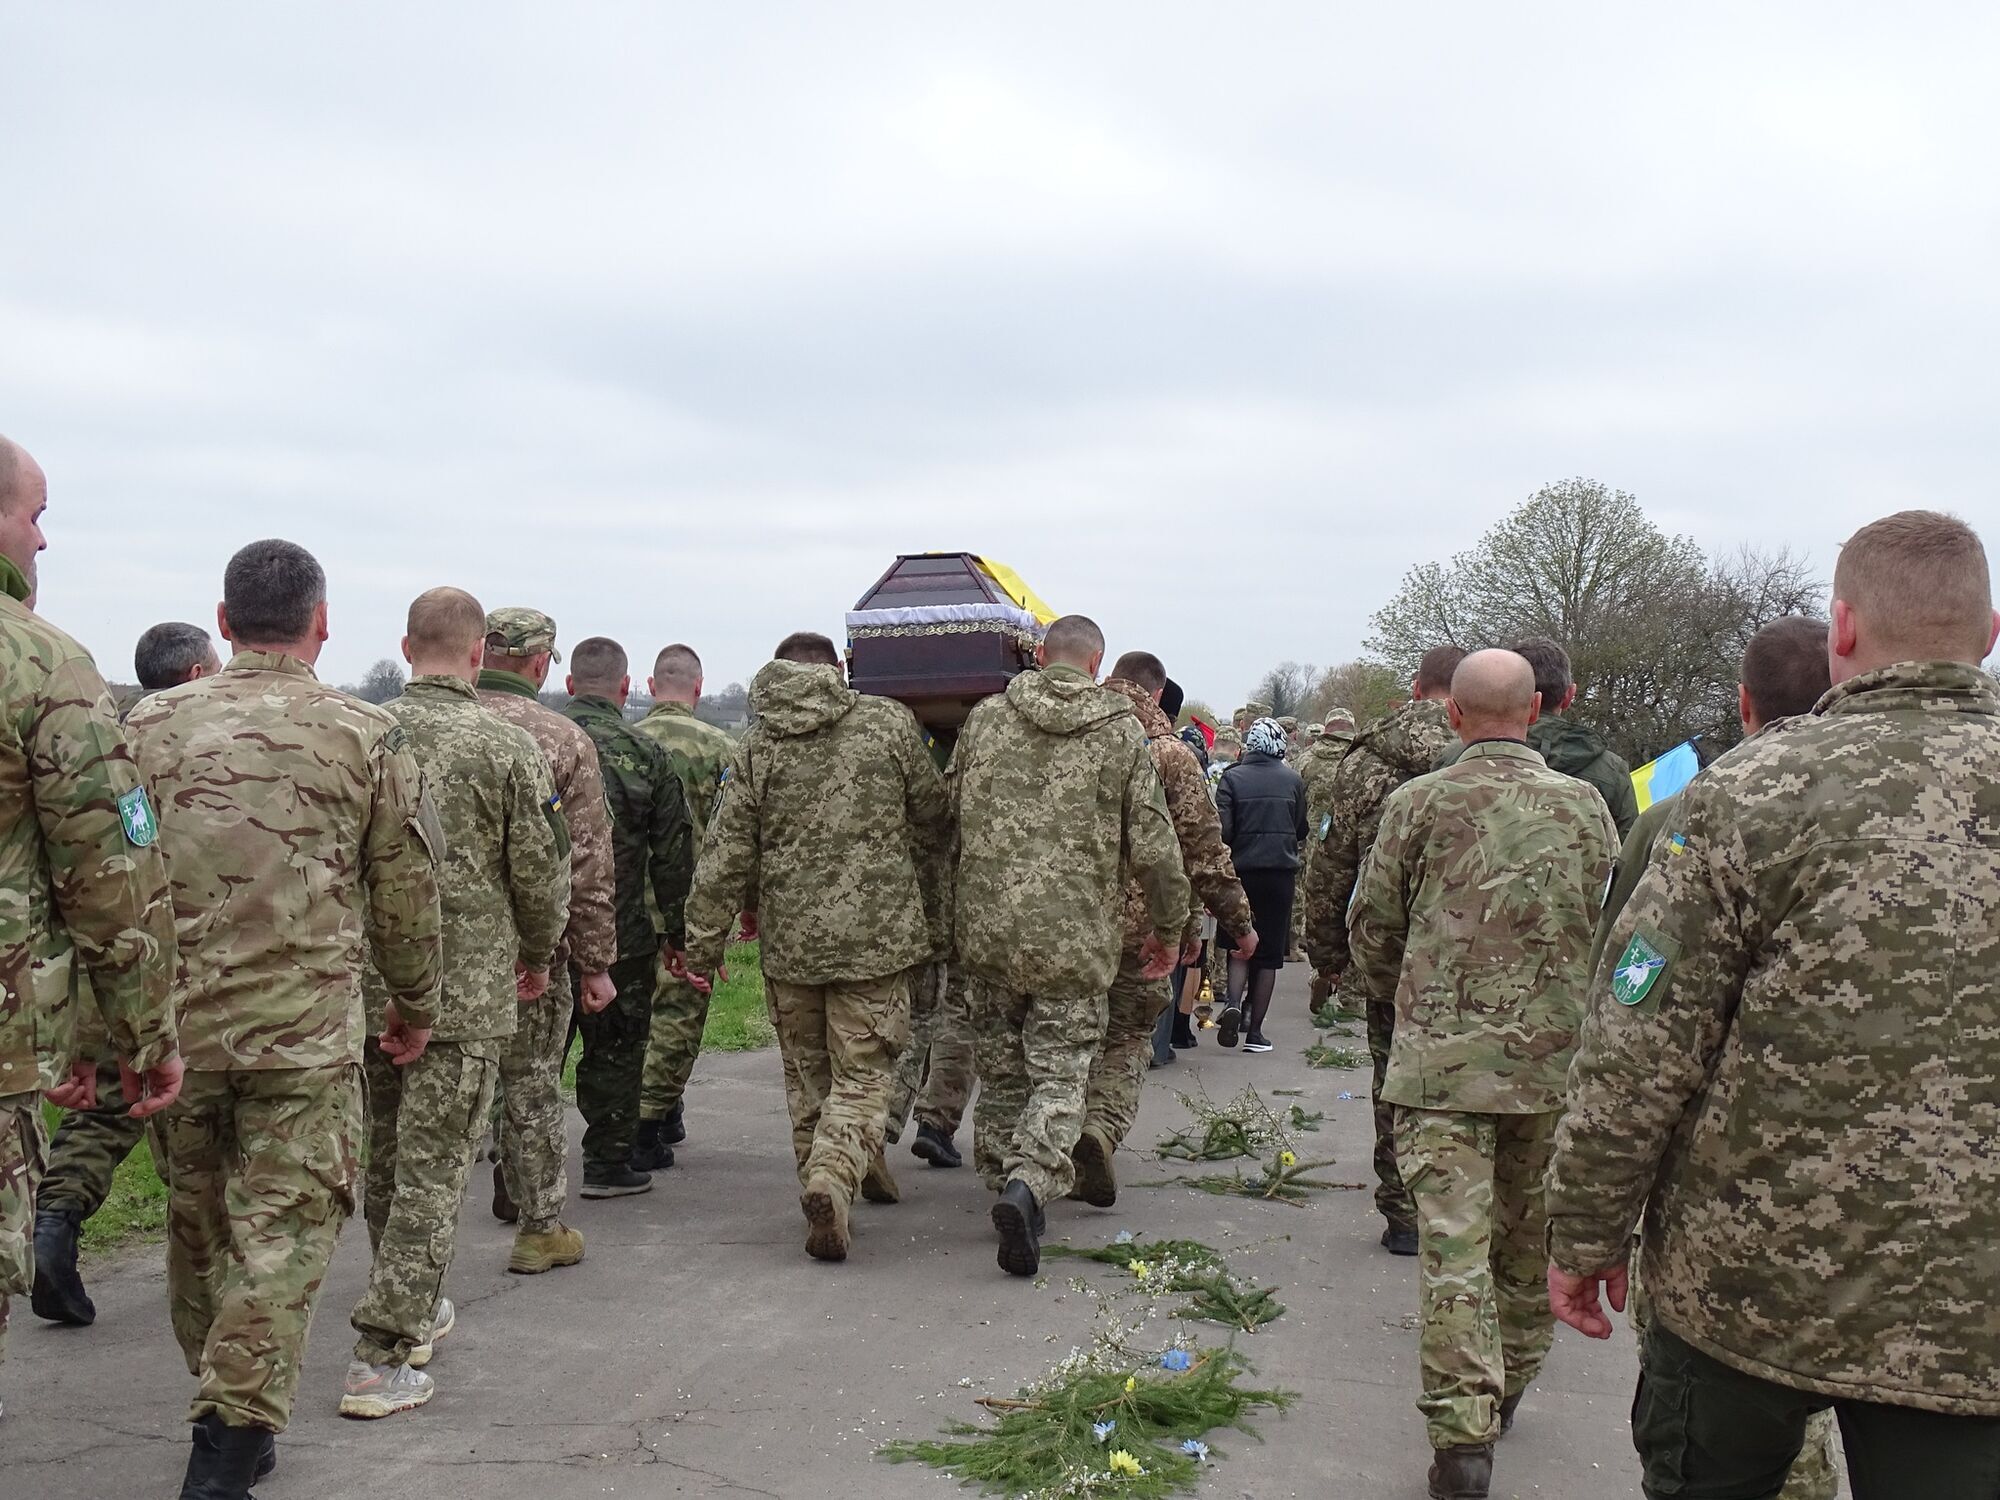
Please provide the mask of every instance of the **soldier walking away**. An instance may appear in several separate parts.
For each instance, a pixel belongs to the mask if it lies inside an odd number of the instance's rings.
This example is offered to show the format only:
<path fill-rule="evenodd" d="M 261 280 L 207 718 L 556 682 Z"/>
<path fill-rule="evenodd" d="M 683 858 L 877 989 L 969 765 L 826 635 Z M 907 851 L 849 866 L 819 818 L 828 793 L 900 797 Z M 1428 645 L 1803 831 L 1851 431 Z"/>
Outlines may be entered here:
<path fill-rule="evenodd" d="M 498 1161 L 494 1167 L 494 1216 L 519 1226 L 507 1269 L 517 1274 L 539 1274 L 582 1261 L 584 1238 L 560 1220 L 567 1194 L 565 1113 L 559 1086 L 574 1003 L 595 1014 L 610 1005 L 617 995 L 609 971 L 618 957 L 610 818 L 595 746 L 583 730 L 537 700 L 556 654 L 556 624 L 549 616 L 533 609 L 512 607 L 489 612 L 484 664 L 476 688 L 481 705 L 530 734 L 547 762 L 567 827 L 572 873 L 570 910 L 563 944 L 556 955 L 548 998 L 526 1009 L 501 1052 L 499 1079 Z"/>
<path fill-rule="evenodd" d="M 422 1405 L 435 1391 L 428 1367 L 436 1346 L 456 1325 L 456 1310 L 444 1291 L 469 1171 L 489 1116 L 502 1046 L 517 1028 L 520 1007 L 546 1003 L 550 966 L 566 920 L 570 883 L 567 834 L 548 769 L 533 739 L 481 708 L 473 691 L 485 649 L 486 611 L 469 593 L 441 587 L 419 597 L 410 607 L 403 651 L 415 674 L 402 695 L 384 707 L 407 735 L 444 839 L 438 877 L 443 945 L 443 981 L 429 1043 L 419 1058 L 401 1065 L 373 1035 L 365 1044 L 363 1066 L 370 1146 L 363 1203 L 373 1257 L 366 1291 L 351 1315 L 358 1337 L 338 1408 L 345 1417 L 381 1418 Z M 392 1003 L 379 973 L 364 974 L 364 1001 L 372 1030 L 384 1030 Z"/>
<path fill-rule="evenodd" d="M 913 715 L 892 700 L 859 694 L 844 685 L 838 651 L 825 636 L 801 633 L 788 637 L 751 684 L 755 719 L 730 763 L 688 902 L 688 971 L 704 977 L 717 971 L 735 921 L 760 936 L 767 997 L 781 1048 L 809 1254 L 820 1260 L 843 1261 L 849 1250 L 849 1208 L 858 1191 L 876 1202 L 894 1202 L 898 1192 L 881 1159 L 893 1069 L 909 1035 L 909 972 L 938 956 L 938 924 L 918 872 L 936 864 L 945 834 L 946 790 Z"/>
<path fill-rule="evenodd" d="M 962 1123 L 976 1077 L 967 980 L 961 967 L 940 961 L 921 966 L 911 975 L 912 1023 L 910 1043 L 899 1060 L 888 1111 L 886 1141 L 896 1143 L 905 1125 L 914 1117 L 917 1126 L 910 1153 L 935 1168 L 959 1168 L 964 1162 L 953 1138 Z M 940 932 L 940 947 L 948 946 L 948 935 Z"/>
<path fill-rule="evenodd" d="M 701 1047 L 711 996 L 706 984 L 674 974 L 669 966 L 659 975 L 641 1083 L 639 1128 L 632 1162 L 643 1169 L 658 1170 L 673 1166 L 672 1148 L 685 1141 L 684 1096 Z M 661 746 L 682 786 L 697 861 L 720 790 L 722 772 L 735 748 L 730 735 L 694 715 L 705 685 L 700 657 L 687 645 L 675 644 L 660 650 L 648 686 L 655 705 L 635 728 Z"/>
<path fill-rule="evenodd" d="M 1394 1003 L 1397 1022 L 1383 1098 L 1396 1107 L 1398 1158 L 1416 1209 L 1421 1253 L 1421 1409 L 1435 1457 L 1428 1477 L 1433 1500 L 1486 1500 L 1495 1448 L 1549 1351 L 1554 1325 L 1543 1291 L 1545 1208 L 1542 1181 L 1588 991 L 1588 954 L 1617 847 L 1615 826 L 1594 788 L 1550 770 L 1525 741 L 1538 706 L 1532 667 L 1514 652 L 1482 651 L 1468 656 L 1455 672 L 1447 711 L 1466 753 L 1447 771 L 1411 782 L 1390 795 L 1354 897 L 1349 943 L 1356 986 L 1370 1003 Z"/>
<path fill-rule="evenodd" d="M 4 1356 L 10 1296 L 30 1289 L 35 1274 L 30 1231 L 44 1149 L 40 1093 L 67 1109 L 89 1110 L 96 1101 L 96 1055 L 78 1061 L 79 1007 L 71 980 L 86 976 L 136 1121 L 156 1115 L 174 1101 L 183 1082 L 171 993 L 176 961 L 173 923 L 154 807 L 115 718 L 107 686 L 79 644 L 32 612 L 48 487 L 40 468 L 25 451 L 0 436 L 0 716 L 0 889 L 7 891 L 9 916 L 0 945 L 0 1361 Z"/>
<path fill-rule="evenodd" d="M 576 1100 L 586 1124 L 582 1145 L 585 1198 L 623 1197 L 650 1190 L 653 1165 L 672 1166 L 672 1148 L 654 1136 L 641 1151 L 637 1142 L 641 1089 L 657 985 L 684 948 L 684 908 L 693 873 L 694 844 L 683 786 L 664 747 L 626 722 L 624 710 L 631 688 L 626 652 L 616 642 L 598 636 L 581 642 L 572 653 L 565 714 L 594 741 L 610 806 L 617 907 L 618 960 L 610 971 L 617 994 L 610 1006 L 594 1014 L 579 1007 L 573 1024 L 584 1046 L 576 1074 Z"/>
<path fill-rule="evenodd" d="M 1360 868 L 1373 844 L 1384 805 L 1391 793 L 1410 779 L 1427 773 L 1455 743 L 1445 706 L 1453 675 L 1467 653 L 1454 646 L 1439 646 L 1425 653 L 1411 687 L 1411 700 L 1357 736 L 1329 782 L 1327 810 L 1315 832 L 1319 846 L 1308 866 L 1305 888 L 1307 952 L 1313 968 L 1332 992 L 1340 987 L 1349 963 L 1347 916 Z M 1397 1015 L 1393 1003 L 1363 1003 L 1373 1076 L 1375 1203 L 1386 1224 L 1380 1242 L 1392 1255 L 1417 1255 L 1416 1214 L 1398 1168 L 1395 1150 L 1395 1110 L 1382 1096 Z"/>
<path fill-rule="evenodd" d="M 168 1289 L 173 1328 L 199 1388 L 193 1405 L 194 1441 L 182 1494 L 189 1500 L 240 1500 L 271 1456 L 271 1437 L 288 1424 L 314 1307 L 340 1227 L 354 1207 L 361 1122 L 361 979 L 364 939 L 388 994 L 381 1048 L 403 1065 L 422 1055 L 434 1019 L 442 966 L 435 830 L 404 729 L 390 714 L 320 683 L 312 670 L 328 635 L 325 575 L 309 552 L 286 541 L 245 546 L 227 565 L 217 623 L 236 652 L 220 674 L 153 696 L 128 719 L 132 749 L 154 797 L 180 941 L 176 1002 L 188 1071 L 180 1100 L 161 1118 L 169 1184 Z"/>
<path fill-rule="evenodd" d="M 961 734 L 949 773 L 959 840 L 954 897 L 956 949 L 972 978 L 980 1092 L 975 1114 L 975 1162 L 986 1185 L 1002 1194 L 993 1211 L 1002 1270 L 1024 1277 L 1036 1274 L 1046 1206 L 1072 1191 L 1090 1069 L 1107 1027 L 1107 995 L 1120 967 L 1125 886 L 1133 878 L 1144 892 L 1146 933 L 1136 961 L 1139 981 L 1163 979 L 1174 967 L 1190 910 L 1190 894 L 1163 789 L 1128 699 L 1096 686 L 1105 641 L 1094 621 L 1074 614 L 1051 623 L 1036 655 L 1041 670 L 1022 674 L 974 709 Z"/>
<path fill-rule="evenodd" d="M 1811 1412 L 1836 1411 L 1856 1500 L 1952 1500 L 1993 1493 L 2000 1470 L 2000 1324 L 1991 1315 L 1993 1246 L 2000 1241 L 2000 1160 L 1994 1156 L 1996 955 L 2000 955 L 2000 693 L 1979 666 L 2000 632 L 1985 549 L 1964 522 L 1936 512 L 1906 511 L 1862 527 L 1838 555 L 1828 647 L 1832 687 L 1812 716 L 1781 721 L 1708 768 L 1686 790 L 1606 948 L 1550 1174 L 1550 1298 L 1559 1318 L 1595 1338 L 1611 1335 L 1599 1295 L 1624 1306 L 1629 1235 L 1644 1210 L 1641 1258 L 1652 1309 L 1632 1423 L 1647 1495 L 1772 1496 L 1800 1452 Z"/>
<path fill-rule="evenodd" d="M 80 1055 L 97 1057 L 94 1106 L 67 1111 L 49 1147 L 47 1170 L 36 1198 L 32 1308 L 39 1318 L 80 1328 L 94 1323 L 96 1311 L 77 1269 L 80 1228 L 108 1201 L 118 1167 L 148 1133 L 147 1120 L 131 1115 L 118 1058 L 106 1045 L 86 975 L 80 976 L 77 996 Z M 220 663 L 208 633 L 196 625 L 174 622 L 152 626 L 140 637 L 135 654 L 135 674 L 147 695 L 219 672 Z M 155 1162 L 164 1165 L 155 1145 Z"/>
<path fill-rule="evenodd" d="M 1181 742 L 1158 701 L 1167 681 L 1163 663 L 1151 653 L 1133 652 L 1121 656 L 1104 688 L 1126 700 L 1139 725 L 1164 792 L 1182 862 L 1194 899 L 1179 945 L 1179 959 L 1190 964 L 1198 957 L 1202 915 L 1212 909 L 1224 938 L 1241 958 L 1254 955 L 1259 941 L 1250 904 L 1238 879 L 1201 768 L 1187 745 Z M 1085 1120 L 1072 1157 L 1077 1178 L 1071 1196 L 1098 1207 L 1112 1207 L 1118 1198 L 1113 1158 L 1134 1124 L 1156 1023 L 1174 1005 L 1170 976 L 1143 977 L 1140 952 L 1152 930 L 1145 888 L 1134 879 L 1124 891 L 1121 959 L 1107 995 L 1107 1031 L 1090 1069 L 1085 1100 Z"/>

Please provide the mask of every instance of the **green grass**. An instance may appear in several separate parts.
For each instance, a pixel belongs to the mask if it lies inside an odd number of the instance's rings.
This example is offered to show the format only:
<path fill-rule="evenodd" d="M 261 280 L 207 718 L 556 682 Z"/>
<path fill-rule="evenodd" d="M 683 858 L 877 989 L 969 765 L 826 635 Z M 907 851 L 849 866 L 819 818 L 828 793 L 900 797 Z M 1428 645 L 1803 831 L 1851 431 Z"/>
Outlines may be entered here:
<path fill-rule="evenodd" d="M 150 1150 L 143 1148 L 132 1151 L 114 1174 L 112 1192 L 103 1207 L 85 1223 L 80 1242 L 86 1253 L 101 1253 L 135 1238 L 158 1238 L 165 1230 L 168 1193 L 154 1166 Z M 46 1125 L 52 1136 L 64 1112 L 45 1102 L 43 1109 Z"/>
<path fill-rule="evenodd" d="M 703 1035 L 703 1050 L 727 1052 L 754 1050 L 775 1044 L 776 1037 L 765 1006 L 759 946 L 755 943 L 732 946 L 726 961 L 727 980 L 718 986 L 710 1004 Z M 576 1067 L 581 1048 L 580 1042 L 572 1046 L 564 1067 L 562 1083 L 565 1094 L 573 1097 Z"/>

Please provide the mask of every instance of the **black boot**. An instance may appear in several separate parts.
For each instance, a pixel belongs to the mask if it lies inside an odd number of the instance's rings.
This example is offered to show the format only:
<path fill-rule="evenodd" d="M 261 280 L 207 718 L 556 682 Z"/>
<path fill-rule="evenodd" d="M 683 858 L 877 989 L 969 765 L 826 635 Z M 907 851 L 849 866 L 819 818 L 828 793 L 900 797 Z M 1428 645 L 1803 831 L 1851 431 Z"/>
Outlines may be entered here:
<path fill-rule="evenodd" d="M 1413 1257 L 1419 1254 L 1419 1240 L 1417 1231 L 1411 1227 L 1389 1224 L 1384 1230 L 1380 1243 L 1394 1256 Z"/>
<path fill-rule="evenodd" d="M 1493 1462 L 1493 1444 L 1461 1445 L 1436 1451 L 1429 1475 L 1429 1493 L 1433 1500 L 1488 1500 Z"/>
<path fill-rule="evenodd" d="M 78 1327 L 91 1326 L 96 1312 L 77 1271 L 78 1241 L 83 1215 L 75 1210 L 55 1209 L 38 1211 L 34 1231 L 34 1258 L 35 1268 L 30 1305 L 37 1316 L 54 1323 Z"/>
<path fill-rule="evenodd" d="M 669 1145 L 679 1145 L 685 1141 L 684 1114 L 684 1104 L 677 1104 L 661 1123 L 662 1139 Z"/>
<path fill-rule="evenodd" d="M 1009 1182 L 992 1210 L 992 1220 L 1001 1237 L 998 1265 L 1009 1274 L 1024 1277 L 1036 1275 L 1039 1269 L 1039 1239 L 1045 1226 L 1043 1211 L 1027 1185 L 1017 1179 Z"/>
<path fill-rule="evenodd" d="M 663 1171 L 673 1167 L 675 1159 L 674 1153 L 663 1137 L 664 1122 L 659 1120 L 640 1120 L 629 1164 L 634 1171 L 647 1172 Z"/>
<path fill-rule="evenodd" d="M 937 1168 L 957 1168 L 963 1165 L 962 1158 L 951 1137 L 934 1125 L 919 1123 L 911 1149 L 913 1155 Z"/>
<path fill-rule="evenodd" d="M 1174 1048 L 1182 1050 L 1192 1049 L 1198 1047 L 1198 1041 L 1192 1028 L 1192 1016 L 1176 1012 L 1174 1022 L 1171 1043 Z"/>
<path fill-rule="evenodd" d="M 264 1428 L 227 1426 L 212 1413 L 193 1424 L 190 1457 L 179 1500 L 253 1500 L 251 1486 L 275 1464 L 274 1435 Z"/>
<path fill-rule="evenodd" d="M 509 1194 L 502 1164 L 496 1160 L 493 1167 L 493 1194 L 491 1210 L 495 1218 L 504 1223 L 518 1223 L 519 1210 Z"/>

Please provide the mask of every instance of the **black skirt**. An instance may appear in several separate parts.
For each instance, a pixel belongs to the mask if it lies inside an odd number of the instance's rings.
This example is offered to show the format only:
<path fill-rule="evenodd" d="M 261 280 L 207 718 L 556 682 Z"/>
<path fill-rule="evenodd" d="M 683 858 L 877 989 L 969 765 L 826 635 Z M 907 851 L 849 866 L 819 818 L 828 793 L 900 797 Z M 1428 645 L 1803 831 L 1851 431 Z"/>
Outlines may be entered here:
<path fill-rule="evenodd" d="M 1239 870 L 1238 875 L 1250 903 L 1258 942 L 1257 951 L 1251 962 L 1253 968 L 1275 970 L 1283 968 L 1292 939 L 1292 913 L 1297 877 L 1296 870 Z"/>

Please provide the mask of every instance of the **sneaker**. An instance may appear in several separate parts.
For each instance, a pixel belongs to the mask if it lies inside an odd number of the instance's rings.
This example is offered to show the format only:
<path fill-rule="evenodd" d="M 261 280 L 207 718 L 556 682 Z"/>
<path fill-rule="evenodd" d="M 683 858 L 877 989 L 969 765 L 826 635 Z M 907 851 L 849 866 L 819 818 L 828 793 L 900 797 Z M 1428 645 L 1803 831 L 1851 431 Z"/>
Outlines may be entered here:
<path fill-rule="evenodd" d="M 1260 1032 L 1252 1030 L 1243 1044 L 1243 1048 L 1246 1052 L 1257 1053 L 1266 1053 L 1272 1050 L 1272 1045 Z"/>
<path fill-rule="evenodd" d="M 808 1225 L 805 1247 L 809 1255 L 815 1259 L 832 1262 L 845 1261 L 849 1246 L 847 1199 L 829 1178 L 813 1177 L 799 1201 Z"/>
<path fill-rule="evenodd" d="M 951 1137 L 937 1126 L 920 1123 L 910 1153 L 935 1168 L 957 1168 L 963 1165 L 962 1157 Z"/>
<path fill-rule="evenodd" d="M 878 1152 L 867 1169 L 860 1185 L 861 1195 L 867 1202 L 880 1205 L 900 1203 L 900 1191 L 882 1154 Z"/>
<path fill-rule="evenodd" d="M 409 1365 L 375 1366 L 357 1360 L 350 1363 L 338 1409 L 341 1416 L 362 1419 L 379 1419 L 423 1405 L 433 1396 L 436 1387 L 431 1377 Z"/>
<path fill-rule="evenodd" d="M 1237 1044 L 1243 1018 L 1241 1008 L 1235 1005 L 1229 1005 L 1224 1008 L 1220 1015 L 1218 1043 L 1225 1048 L 1234 1048 Z"/>
<path fill-rule="evenodd" d="M 519 1218 L 519 1210 L 508 1192 L 503 1165 L 496 1160 L 493 1167 L 493 1194 L 491 1208 L 494 1217 L 504 1223 L 516 1223 Z"/>
<path fill-rule="evenodd" d="M 586 1165 L 580 1196 L 587 1199 L 602 1199 L 636 1195 L 649 1192 L 653 1185 L 651 1176 L 646 1172 L 634 1170 L 629 1164 Z"/>
<path fill-rule="evenodd" d="M 650 1173 L 664 1171 L 673 1167 L 676 1156 L 663 1135 L 663 1120 L 642 1120 L 638 1126 L 628 1164 L 633 1171 Z"/>
<path fill-rule="evenodd" d="M 432 1328 L 428 1339 L 411 1350 L 407 1362 L 412 1368 L 421 1369 L 426 1367 L 434 1356 L 436 1344 L 455 1328 L 455 1306 L 448 1297 L 440 1297 L 434 1316 Z"/>
<path fill-rule="evenodd" d="M 684 1114 L 684 1104 L 677 1104 L 661 1122 L 663 1140 L 669 1145 L 679 1145 L 685 1141 Z"/>
<path fill-rule="evenodd" d="M 558 1222 L 550 1230 L 538 1233 L 523 1231 L 517 1234 L 507 1268 L 513 1274 L 531 1275 L 577 1264 L 584 1258 L 584 1240 L 580 1233 Z"/>

